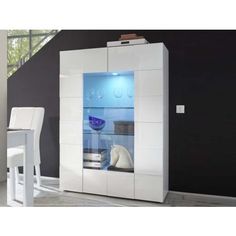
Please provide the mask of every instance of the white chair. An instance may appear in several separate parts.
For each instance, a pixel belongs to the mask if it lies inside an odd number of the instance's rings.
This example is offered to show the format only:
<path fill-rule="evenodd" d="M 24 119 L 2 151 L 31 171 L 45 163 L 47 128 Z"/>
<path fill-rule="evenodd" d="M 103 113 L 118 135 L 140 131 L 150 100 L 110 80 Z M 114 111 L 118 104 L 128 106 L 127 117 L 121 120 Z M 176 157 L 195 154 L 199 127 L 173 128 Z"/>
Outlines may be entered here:
<path fill-rule="evenodd" d="M 40 137 L 44 116 L 44 112 L 45 114 L 44 108 L 40 107 L 14 107 L 11 111 L 10 121 L 9 128 L 12 129 L 30 129 L 34 130 L 34 165 L 36 173 L 37 186 L 41 185 L 40 175 L 41 177 L 40 168 L 41 161 L 40 158 Z M 20 146 L 16 148 L 9 148 L 7 151 L 7 166 L 10 171 L 10 183 L 11 199 L 14 200 L 15 198 L 15 187 L 16 175 L 18 184 L 19 182 L 19 171 L 18 167 L 24 166 L 23 165 L 24 151 L 24 147 Z"/>

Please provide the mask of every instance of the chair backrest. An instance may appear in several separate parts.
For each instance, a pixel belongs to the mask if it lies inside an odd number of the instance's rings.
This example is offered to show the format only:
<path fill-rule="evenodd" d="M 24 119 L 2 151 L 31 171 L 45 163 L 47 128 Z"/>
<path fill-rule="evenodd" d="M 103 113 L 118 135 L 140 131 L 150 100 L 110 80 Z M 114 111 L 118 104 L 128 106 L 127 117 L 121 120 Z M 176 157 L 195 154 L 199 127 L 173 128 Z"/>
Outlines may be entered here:
<path fill-rule="evenodd" d="M 34 153 L 35 151 L 34 160 L 35 158 L 34 163 L 36 165 L 40 164 L 41 160 L 40 159 L 40 136 L 42 128 L 45 110 L 43 107 L 13 107 L 11 111 L 10 121 L 9 126 L 9 128 L 16 129 L 30 129 L 34 130 Z"/>

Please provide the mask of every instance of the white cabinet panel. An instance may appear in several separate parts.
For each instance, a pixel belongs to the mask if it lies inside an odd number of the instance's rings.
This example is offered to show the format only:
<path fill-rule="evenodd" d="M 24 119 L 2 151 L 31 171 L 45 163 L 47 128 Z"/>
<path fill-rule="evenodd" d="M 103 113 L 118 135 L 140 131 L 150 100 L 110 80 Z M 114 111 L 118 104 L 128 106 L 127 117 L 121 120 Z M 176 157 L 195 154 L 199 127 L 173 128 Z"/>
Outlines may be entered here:
<path fill-rule="evenodd" d="M 133 198 L 143 200 L 162 202 L 168 190 L 168 160 L 164 160 L 164 158 L 168 159 L 168 62 L 167 51 L 163 43 L 150 44 L 104 48 L 64 51 L 60 53 L 60 163 L 60 189 L 66 190 L 128 198 Z M 135 125 L 134 148 L 135 159 L 134 164 L 135 173 L 128 173 L 86 169 L 83 169 L 83 73 L 87 73 L 106 72 L 107 71 L 113 72 L 126 71 L 134 71 L 134 81 L 135 85 L 134 100 L 135 105 L 134 114 Z"/>
<path fill-rule="evenodd" d="M 83 97 L 83 74 L 79 74 L 74 76 L 73 75 L 69 76 L 70 75 L 60 75 L 60 97 Z"/>
<path fill-rule="evenodd" d="M 132 173 L 118 172 L 112 171 L 108 171 L 107 176 L 108 174 L 108 180 L 107 178 L 108 184 L 108 195 L 111 196 L 121 197 L 128 198 L 134 198 L 134 174 Z"/>
<path fill-rule="evenodd" d="M 163 149 L 157 148 L 140 148 L 136 147 L 135 150 L 135 159 L 134 166 L 135 174 L 143 174 L 162 175 L 163 173 Z"/>
<path fill-rule="evenodd" d="M 161 43 L 158 43 L 154 44 L 149 44 L 129 46 L 118 47 L 114 47 L 108 48 L 108 71 L 123 71 L 132 70 L 130 71 L 137 70 L 150 70 L 159 69 L 163 68 L 163 44 Z"/>
<path fill-rule="evenodd" d="M 136 71 L 134 72 L 135 84 L 135 95 L 136 97 L 151 96 L 156 96 L 163 95 L 163 70 L 151 70 L 147 71 Z"/>
<path fill-rule="evenodd" d="M 145 123 L 135 122 L 135 149 L 140 148 L 163 148 L 163 123 Z"/>
<path fill-rule="evenodd" d="M 83 103 L 82 98 L 61 98 L 60 101 L 60 120 L 63 121 L 78 121 L 82 122 L 83 112 Z"/>
<path fill-rule="evenodd" d="M 168 60 L 169 62 L 168 55 L 168 51 L 165 47 L 164 49 L 164 73 L 163 72 L 164 78 L 164 122 L 164 147 L 164 159 L 163 166 L 164 186 L 163 185 L 164 192 L 165 197 L 167 193 L 168 193 L 169 187 L 169 65 Z"/>
<path fill-rule="evenodd" d="M 73 145 L 61 144 L 60 147 L 60 189 L 63 190 L 75 191 L 82 192 L 82 168 L 83 163 L 82 161 L 83 159 L 82 146 L 77 145 Z"/>
<path fill-rule="evenodd" d="M 77 144 L 82 145 L 82 132 L 83 134 L 82 127 L 82 122 L 70 121 L 60 121 L 60 143 L 69 144 Z"/>
<path fill-rule="evenodd" d="M 145 200 L 152 201 L 162 202 L 164 201 L 163 192 L 163 180 L 162 176 L 148 175 L 135 174 L 135 199 Z"/>
<path fill-rule="evenodd" d="M 134 108 L 135 116 L 135 121 L 142 122 L 162 122 L 163 120 L 163 96 L 157 96 L 153 97 L 135 97 L 135 110 Z"/>
<path fill-rule="evenodd" d="M 64 51 L 60 52 L 60 75 L 64 76 L 65 75 L 77 75 L 82 73 L 95 72 L 103 72 L 107 71 L 107 48 L 97 48 L 93 49 L 87 49 L 68 51 Z"/>
<path fill-rule="evenodd" d="M 98 194 L 107 195 L 107 171 L 99 170 L 97 170 L 83 169 L 83 192 L 87 193 L 91 193 Z"/>

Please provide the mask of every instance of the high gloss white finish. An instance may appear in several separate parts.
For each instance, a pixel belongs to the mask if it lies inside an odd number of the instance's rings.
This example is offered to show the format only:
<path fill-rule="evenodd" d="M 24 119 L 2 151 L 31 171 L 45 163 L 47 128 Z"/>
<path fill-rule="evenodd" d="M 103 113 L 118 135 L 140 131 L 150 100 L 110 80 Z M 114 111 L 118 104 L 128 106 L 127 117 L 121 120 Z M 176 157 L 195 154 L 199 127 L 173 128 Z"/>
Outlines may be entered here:
<path fill-rule="evenodd" d="M 135 163 L 134 161 L 135 167 L 135 174 L 143 174 L 162 175 L 163 173 L 163 149 L 159 148 L 142 148 L 142 145 L 140 148 L 136 146 L 135 151 Z"/>
<path fill-rule="evenodd" d="M 77 121 L 81 120 L 83 111 L 82 106 L 83 108 L 83 102 L 82 98 L 60 98 L 60 120 L 63 121 Z"/>
<path fill-rule="evenodd" d="M 162 148 L 163 146 L 163 124 L 161 123 L 149 123 L 139 122 L 135 122 L 135 149 L 138 148 Z"/>
<path fill-rule="evenodd" d="M 77 120 L 79 121 L 60 121 L 60 143 L 65 144 L 75 144 L 82 145 L 82 120 Z"/>
<path fill-rule="evenodd" d="M 66 76 L 71 75 L 76 76 L 82 74 L 80 73 L 98 72 L 102 72 L 107 71 L 107 48 L 96 48 L 94 49 L 86 49 L 78 50 L 66 51 L 60 52 L 60 76 Z"/>
<path fill-rule="evenodd" d="M 82 192 L 82 169 L 83 161 L 82 163 L 83 150 L 82 146 L 78 145 L 62 144 L 60 146 L 60 158 L 61 156 L 60 165 L 60 189 L 63 190 L 75 191 Z"/>
<path fill-rule="evenodd" d="M 60 96 L 61 98 L 72 97 L 74 98 L 83 97 L 83 92 L 82 94 L 83 88 L 83 75 L 82 73 L 80 74 L 72 76 L 74 75 L 60 75 Z"/>
<path fill-rule="evenodd" d="M 135 199 L 145 200 L 152 201 L 162 202 L 164 201 L 163 190 L 163 178 L 162 176 L 154 175 L 149 175 L 135 174 Z"/>
<path fill-rule="evenodd" d="M 5 182 L 7 179 L 7 137 L 6 133 L 7 123 L 7 30 L 0 30 L 0 182 Z M 5 198 L 6 200 L 6 195 Z"/>
<path fill-rule="evenodd" d="M 135 196 L 138 198 L 152 201 L 163 201 L 168 191 L 168 110 L 168 66 L 168 52 L 164 45 L 161 49 L 162 53 L 161 54 L 162 68 L 151 70 L 135 71 L 135 141 Z M 151 183 L 156 181 L 156 185 L 151 186 Z"/>
<path fill-rule="evenodd" d="M 150 97 L 163 95 L 164 91 L 163 90 L 163 70 L 144 70 L 142 71 L 135 71 L 134 73 L 135 81 L 134 79 L 135 85 L 135 96 L 138 97 Z"/>
<path fill-rule="evenodd" d="M 163 130 L 164 128 L 163 137 L 164 142 L 163 147 L 163 194 L 164 194 L 163 199 L 165 198 L 168 192 L 169 188 L 169 62 L 169 58 L 168 51 L 165 46 L 163 49 L 164 50 L 163 57 L 164 64 L 163 73 L 163 77 L 164 87 L 163 92 L 164 90 L 164 123 Z"/>
<path fill-rule="evenodd" d="M 151 70 L 162 69 L 163 67 L 163 44 L 161 43 L 155 43 L 153 44 L 138 45 L 130 46 L 125 46 L 108 48 L 108 71 L 112 72 L 113 71 L 130 71 L 147 70 Z"/>
<path fill-rule="evenodd" d="M 83 170 L 83 192 L 88 193 L 99 194 L 103 195 L 107 195 L 107 171 L 100 170 L 84 169 Z"/>
<path fill-rule="evenodd" d="M 135 109 L 134 111 L 135 115 L 134 120 L 137 122 L 163 122 L 163 96 L 161 95 L 162 96 L 144 97 L 139 97 L 135 96 Z"/>
<path fill-rule="evenodd" d="M 83 127 L 82 128 L 83 120 L 83 73 L 96 72 L 102 72 L 107 71 L 107 48 L 97 48 L 99 49 L 77 50 L 60 52 L 60 147 L 61 145 L 60 154 L 60 186 L 61 190 L 65 190 L 82 192 L 82 187 L 83 183 L 82 179 L 83 173 L 83 149 L 82 145 L 83 143 L 82 139 Z"/>
<path fill-rule="evenodd" d="M 128 198 L 134 198 L 134 174 L 132 173 L 118 172 L 114 171 L 110 171 L 108 172 L 107 173 L 107 194 L 108 196 L 112 196 Z"/>
<path fill-rule="evenodd" d="M 83 141 L 83 73 L 108 72 L 130 71 L 134 72 L 134 119 L 135 123 L 134 146 L 134 173 L 130 173 L 101 170 L 83 169 L 83 155 L 77 155 L 82 167 L 75 168 L 72 172 L 65 172 L 61 177 L 61 182 L 67 179 L 66 175 L 71 176 L 71 173 L 75 174 L 74 179 L 73 177 L 64 184 L 62 190 L 81 191 L 80 188 L 66 187 L 70 185 L 69 181 L 73 181 L 78 185 L 78 176 L 82 174 L 83 183 L 82 186 L 82 192 L 129 198 L 134 198 L 142 200 L 155 201 L 163 202 L 168 189 L 168 95 L 168 52 L 163 43 L 154 43 L 154 44 L 122 46 L 112 48 L 88 49 L 60 52 L 60 145 L 70 144 L 80 147 L 82 153 Z M 71 154 L 61 151 L 60 156 L 60 165 L 64 166 L 64 160 Z M 68 165 L 72 165 L 73 162 L 68 161 Z"/>

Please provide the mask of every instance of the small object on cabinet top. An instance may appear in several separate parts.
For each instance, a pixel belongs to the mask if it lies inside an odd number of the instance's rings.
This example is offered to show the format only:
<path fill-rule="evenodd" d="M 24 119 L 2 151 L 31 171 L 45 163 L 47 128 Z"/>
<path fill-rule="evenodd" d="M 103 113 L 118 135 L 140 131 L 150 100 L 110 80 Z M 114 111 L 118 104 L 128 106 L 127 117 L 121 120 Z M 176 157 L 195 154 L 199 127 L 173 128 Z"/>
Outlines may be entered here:
<path fill-rule="evenodd" d="M 129 39 L 123 40 L 113 41 L 107 42 L 107 47 L 111 47 L 126 46 L 135 45 L 148 44 L 148 42 L 145 38 L 141 37 L 143 38 L 139 38 Z"/>
<path fill-rule="evenodd" d="M 133 33 L 129 34 L 122 34 L 119 39 L 120 41 L 123 40 L 128 40 L 137 39 L 144 38 L 144 36 L 138 36 L 137 34 Z"/>

